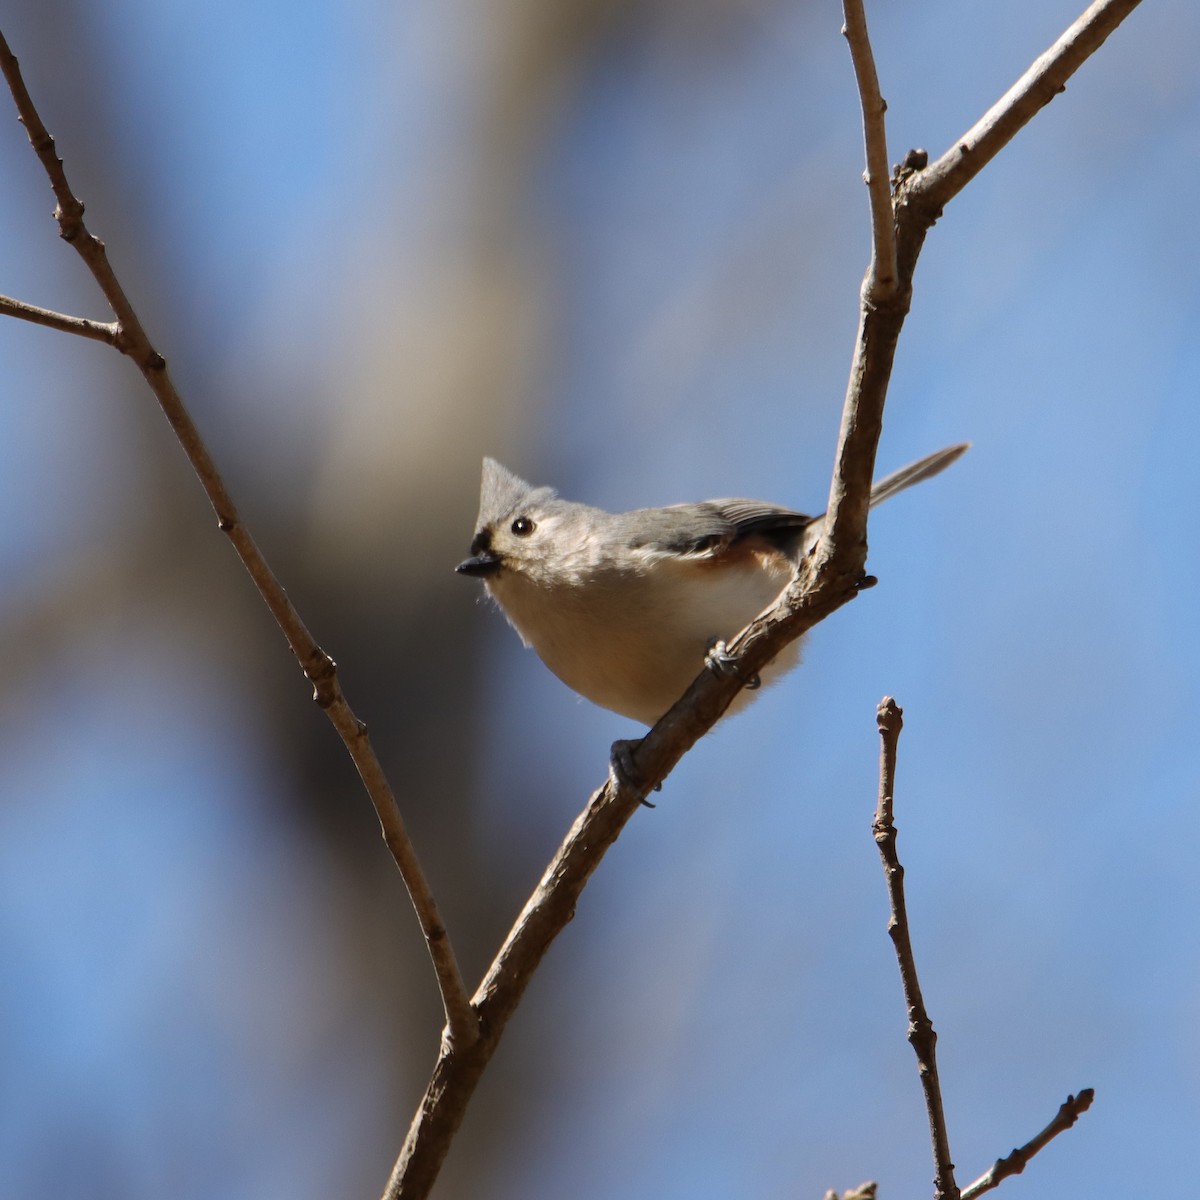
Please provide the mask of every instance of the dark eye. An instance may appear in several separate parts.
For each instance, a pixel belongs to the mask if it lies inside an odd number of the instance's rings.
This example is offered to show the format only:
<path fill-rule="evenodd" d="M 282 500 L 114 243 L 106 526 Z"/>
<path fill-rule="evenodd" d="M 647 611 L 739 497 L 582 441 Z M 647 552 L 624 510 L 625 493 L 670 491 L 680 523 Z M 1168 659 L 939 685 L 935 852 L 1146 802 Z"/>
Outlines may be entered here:
<path fill-rule="evenodd" d="M 514 520 L 511 526 L 511 531 L 516 535 L 520 537 L 526 537 L 530 535 L 534 532 L 536 525 L 534 521 L 526 516 L 520 516 Z"/>

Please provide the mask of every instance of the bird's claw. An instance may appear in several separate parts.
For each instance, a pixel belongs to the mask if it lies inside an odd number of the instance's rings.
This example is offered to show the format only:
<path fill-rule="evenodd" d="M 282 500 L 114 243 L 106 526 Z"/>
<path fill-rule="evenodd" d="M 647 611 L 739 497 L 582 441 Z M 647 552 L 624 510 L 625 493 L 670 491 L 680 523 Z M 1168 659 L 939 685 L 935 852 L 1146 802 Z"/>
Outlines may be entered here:
<path fill-rule="evenodd" d="M 647 799 L 647 789 L 633 760 L 632 752 L 640 744 L 640 740 L 618 740 L 612 744 L 610 759 L 610 776 L 617 788 L 625 788 L 636 793 L 642 805 L 652 808 L 657 807 Z M 653 791 L 661 791 L 661 782 L 653 786 Z"/>
<path fill-rule="evenodd" d="M 719 639 L 714 639 L 709 645 L 705 657 L 705 665 L 716 675 L 726 677 L 741 677 L 740 668 L 736 661 L 729 653 L 725 643 Z M 745 690 L 757 690 L 761 685 L 761 677 L 755 672 L 744 680 Z"/>

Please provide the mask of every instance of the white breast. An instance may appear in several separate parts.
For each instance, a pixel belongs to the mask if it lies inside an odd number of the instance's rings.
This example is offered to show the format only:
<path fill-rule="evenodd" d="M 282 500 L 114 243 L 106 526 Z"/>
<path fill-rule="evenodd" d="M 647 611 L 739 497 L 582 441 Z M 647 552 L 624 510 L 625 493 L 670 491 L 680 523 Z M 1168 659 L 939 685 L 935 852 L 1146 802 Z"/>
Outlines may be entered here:
<path fill-rule="evenodd" d="M 525 643 L 532 646 L 549 669 L 574 690 L 600 706 L 651 725 L 680 697 L 703 667 L 705 654 L 715 639 L 728 640 L 768 607 L 791 578 L 788 567 L 749 556 L 733 567 L 665 556 L 645 562 L 637 573 L 598 572 L 582 583 L 542 587 L 518 572 L 505 570 L 487 581 L 487 587 Z M 770 667 L 776 675 L 796 664 L 800 648 L 794 643 Z"/>

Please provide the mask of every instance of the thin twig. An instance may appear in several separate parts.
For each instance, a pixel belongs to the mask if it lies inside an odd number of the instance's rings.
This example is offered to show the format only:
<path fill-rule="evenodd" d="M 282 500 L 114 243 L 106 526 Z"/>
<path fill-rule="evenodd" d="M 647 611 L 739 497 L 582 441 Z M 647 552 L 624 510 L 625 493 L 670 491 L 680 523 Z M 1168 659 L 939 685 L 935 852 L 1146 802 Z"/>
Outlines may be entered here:
<path fill-rule="evenodd" d="M 893 293 L 898 284 L 896 240 L 889 174 L 885 116 L 887 105 L 881 93 L 862 0 L 843 0 L 844 23 L 842 32 L 847 39 L 856 76 L 863 119 L 866 165 L 864 179 L 868 187 L 872 222 L 872 261 L 865 285 L 868 300 L 872 303 Z"/>
<path fill-rule="evenodd" d="M 120 329 L 116 322 L 105 323 L 64 314 L 9 297 L 0 295 L 0 315 L 7 315 L 62 332 L 72 334 L 115 346 Z"/>
<path fill-rule="evenodd" d="M 911 942 L 903 885 L 904 871 L 896 853 L 896 832 L 893 817 L 895 775 L 898 741 L 903 725 L 903 712 L 891 697 L 885 697 L 876 710 L 881 739 L 880 792 L 872 829 L 884 864 L 891 910 L 888 929 L 897 956 L 909 1017 L 908 1038 L 916 1053 L 935 1155 L 935 1200 L 972 1200 L 999 1185 L 1005 1178 L 1022 1172 L 1030 1160 L 1054 1138 L 1071 1127 L 1093 1102 L 1095 1090 L 1088 1088 L 1066 1099 L 1051 1122 L 1030 1141 L 994 1163 L 990 1170 L 960 1193 L 955 1182 L 936 1062 L 936 1034 L 926 1011 L 919 984 Z"/>
<path fill-rule="evenodd" d="M 947 203 L 964 188 L 1037 113 L 1065 89 L 1070 78 L 1138 5 L 1141 0 L 1097 0 L 1032 64 L 1017 81 L 965 134 L 928 167 L 911 175 L 901 188 L 896 204 L 902 218 L 906 210 L 917 209 L 916 220 L 901 221 L 902 227 L 928 229 Z M 901 251 L 901 271 L 905 254 L 902 238 Z"/>
<path fill-rule="evenodd" d="M 873 832 L 884 867 L 890 906 L 888 930 L 897 957 L 908 1014 L 908 1039 L 917 1057 L 918 1069 L 925 1100 L 935 1163 L 935 1200 L 959 1200 L 959 1191 L 955 1182 L 936 1060 L 936 1035 L 922 996 L 912 947 L 903 886 L 904 872 L 896 851 L 896 831 L 893 819 L 894 787 L 898 741 L 903 725 L 902 711 L 891 697 L 885 697 L 877 709 L 877 722 L 881 739 L 880 781 L 879 797 L 873 824 Z"/>
<path fill-rule="evenodd" d="M 84 206 L 71 189 L 61 160 L 30 96 L 6 39 L 0 32 L 0 65 L 31 143 L 49 179 L 57 201 L 55 213 L 61 236 L 79 252 L 118 319 L 109 341 L 135 363 L 158 400 L 217 515 L 219 528 L 227 535 L 313 686 L 315 702 L 324 710 L 342 738 L 376 810 L 385 840 L 409 891 L 435 970 L 447 1019 L 447 1043 L 454 1045 L 471 1044 L 478 1036 L 477 1024 L 449 937 L 407 832 L 393 793 L 369 739 L 366 725 L 353 713 L 341 689 L 334 661 L 315 641 L 241 519 L 225 485 L 169 375 L 165 359 L 154 348 L 108 260 L 104 243 L 89 232 L 83 220 Z"/>
<path fill-rule="evenodd" d="M 972 1200 L 999 1185 L 1004 1179 L 1022 1172 L 1030 1159 L 1046 1146 L 1053 1139 L 1073 1126 L 1080 1116 L 1089 1109 L 1094 1099 L 1094 1090 L 1086 1087 L 1076 1095 L 1069 1095 L 1050 1123 L 1031 1140 L 1005 1157 L 997 1160 L 989 1171 L 962 1191 L 960 1200 Z"/>
<path fill-rule="evenodd" d="M 819 539 L 777 604 L 726 644 L 735 672 L 703 672 L 630 754 L 639 778 L 648 787 L 662 782 L 691 746 L 714 726 L 743 685 L 790 643 L 857 596 L 870 582 L 866 575 L 868 501 L 888 384 L 897 343 L 910 302 L 913 271 L 925 236 L 941 211 L 913 204 L 897 211 L 897 285 L 892 293 L 863 304 L 844 406 L 827 513 Z M 554 938 L 569 921 L 586 881 L 640 804 L 610 779 L 589 801 L 525 907 L 488 972 L 474 1001 L 480 1013 L 481 1038 L 464 1053 L 444 1048 L 416 1112 L 384 1193 L 385 1200 L 421 1200 L 428 1195 L 473 1093 L 520 998 Z M 1021 113 L 1019 125 L 1031 119 L 1035 110 Z"/>

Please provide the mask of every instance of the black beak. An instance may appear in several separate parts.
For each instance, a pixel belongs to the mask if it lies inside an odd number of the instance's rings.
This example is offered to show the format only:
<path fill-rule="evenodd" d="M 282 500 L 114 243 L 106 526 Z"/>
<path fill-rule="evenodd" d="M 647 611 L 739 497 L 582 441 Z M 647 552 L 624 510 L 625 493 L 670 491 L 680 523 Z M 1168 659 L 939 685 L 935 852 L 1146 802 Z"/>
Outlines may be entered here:
<path fill-rule="evenodd" d="M 461 574 L 478 577 L 487 577 L 499 571 L 502 565 L 502 558 L 492 553 L 486 551 L 466 559 L 455 567 L 455 571 Z"/>

